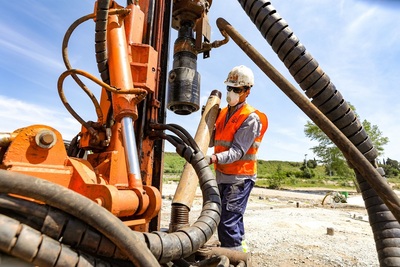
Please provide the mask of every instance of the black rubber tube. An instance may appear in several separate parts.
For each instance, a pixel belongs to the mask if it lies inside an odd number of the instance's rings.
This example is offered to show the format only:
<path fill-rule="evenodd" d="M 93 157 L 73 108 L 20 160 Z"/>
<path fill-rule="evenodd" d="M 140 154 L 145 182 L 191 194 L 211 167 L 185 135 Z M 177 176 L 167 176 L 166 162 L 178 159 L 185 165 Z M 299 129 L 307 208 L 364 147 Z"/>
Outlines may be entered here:
<path fill-rule="evenodd" d="M 137 266 L 158 266 L 159 264 L 147 247 L 142 236 L 133 231 L 120 220 L 108 211 L 91 200 L 73 191 L 59 185 L 34 177 L 9 171 L 0 170 L 0 192 L 20 195 L 36 199 L 62 210 L 72 215 L 81 219 L 96 229 L 108 238 L 121 249 L 126 256 Z"/>
<path fill-rule="evenodd" d="M 97 5 L 95 29 L 95 56 L 98 70 L 101 78 L 106 84 L 110 84 L 110 80 L 108 60 L 107 45 L 107 32 L 109 9 L 110 0 L 97 0 Z M 110 127 L 113 122 L 113 107 L 111 104 L 107 112 L 106 125 Z M 106 92 L 109 101 L 112 102 L 112 96 L 111 92 L 107 91 Z"/>
<path fill-rule="evenodd" d="M 356 178 L 360 188 L 366 207 L 375 242 L 380 266 L 400 266 L 400 260 L 398 251 L 400 247 L 400 224 L 393 215 L 374 190 L 356 169 Z"/>
<path fill-rule="evenodd" d="M 250 18 L 259 30 L 262 35 L 271 46 L 288 69 L 290 73 L 296 81 L 305 92 L 308 97 L 312 99 L 313 104 L 324 114 L 332 118 L 332 113 L 334 113 L 332 122 L 337 126 L 338 119 L 344 116 L 347 112 L 354 113 L 354 111 L 348 109 L 348 105 L 329 78 L 320 67 L 318 63 L 300 42 L 289 27 L 287 22 L 281 17 L 272 5 L 270 1 L 262 0 L 239 0 L 239 2 Z M 369 161 L 373 161 L 378 155 L 376 148 L 373 148 L 372 141 L 364 154 Z M 360 129 L 355 129 L 345 133 L 346 137 L 352 136 Z M 337 127 L 341 130 L 351 124 L 350 123 Z M 357 147 L 358 143 L 352 143 Z M 341 113 L 335 110 L 340 109 Z M 366 130 L 362 129 L 363 133 Z"/>
<path fill-rule="evenodd" d="M 151 251 L 158 258 L 160 263 L 166 263 L 181 258 L 186 258 L 195 252 L 209 240 L 215 232 L 220 219 L 221 207 L 221 202 L 217 184 L 214 175 L 204 157 L 203 153 L 199 150 L 196 154 L 190 147 L 180 144 L 176 148 L 177 153 L 186 159 L 186 161 L 192 165 L 199 179 L 199 183 L 203 196 L 203 207 L 200 216 L 192 226 L 182 228 L 175 232 L 171 233 L 153 232 L 155 233 L 145 233 L 144 235 Z M 161 249 L 158 245 L 161 240 Z"/>
<path fill-rule="evenodd" d="M 95 49 L 96 59 L 98 70 L 102 79 L 104 83 L 110 84 L 109 71 L 108 67 L 107 44 L 106 42 L 107 38 L 106 36 L 107 30 L 108 13 L 110 0 L 99 0 L 97 6 L 96 16 L 95 35 Z"/>
<path fill-rule="evenodd" d="M 46 205 L 20 198 L 15 197 L 5 194 L 0 194 L 0 213 L 6 214 L 10 217 L 39 231 L 43 234 L 55 240 L 62 240 L 62 243 L 67 245 L 77 251 L 81 251 L 102 257 L 113 259 L 127 260 L 127 258 L 110 240 L 100 233 L 77 218 L 70 215 L 58 209 Z"/>
<path fill-rule="evenodd" d="M 48 237 L 40 232 L 27 225 L 23 224 L 16 220 L 7 216 L 0 214 L 0 225 L 2 226 L 0 230 L 0 250 L 12 256 L 19 258 L 36 266 L 100 266 L 107 267 L 116 266 L 100 259 L 95 259 L 91 256 L 80 252 L 78 253 L 73 250 L 68 246 L 61 244 L 57 241 Z"/>

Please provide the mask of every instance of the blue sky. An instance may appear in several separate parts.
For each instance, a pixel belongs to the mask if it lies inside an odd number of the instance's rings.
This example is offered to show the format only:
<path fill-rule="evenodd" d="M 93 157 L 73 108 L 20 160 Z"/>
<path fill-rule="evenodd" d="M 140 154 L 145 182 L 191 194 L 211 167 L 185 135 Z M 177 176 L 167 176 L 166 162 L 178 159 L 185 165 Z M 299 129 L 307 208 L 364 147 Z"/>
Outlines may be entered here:
<path fill-rule="evenodd" d="M 400 9 L 400 1 L 366 1 L 358 0 L 334 1 L 300 0 L 284 1 L 271 1 L 274 6 L 312 56 L 316 59 L 346 100 L 354 105 L 361 120 L 366 119 L 378 127 L 390 142 L 385 147 L 384 157 L 400 160 L 400 141 L 398 137 L 400 130 L 400 105 L 398 99 L 400 79 L 400 36 L 398 16 Z M 60 131 L 65 139 L 70 139 L 80 130 L 80 126 L 66 110 L 59 99 L 57 88 L 58 77 L 65 69 L 61 54 L 62 39 L 69 26 L 77 19 L 92 12 L 94 1 L 70 0 L 48 0 L 36 1 L 20 0 L 17 5 L 11 1 L 4 1 L 0 10 L 0 132 L 10 132 L 16 129 L 33 124 L 46 124 Z M 307 153 L 307 158 L 313 158 L 311 147 L 316 145 L 304 136 L 304 126 L 309 118 L 275 85 L 257 67 L 232 40 L 227 45 L 211 50 L 211 57 L 207 59 L 198 58 L 198 71 L 201 76 L 201 106 L 205 103 L 211 91 L 217 89 L 223 93 L 222 106 L 226 105 L 224 80 L 231 67 L 243 64 L 253 69 L 255 76 L 255 84 L 247 102 L 269 115 L 269 127 L 259 151 L 259 158 L 266 160 L 302 161 Z M 287 70 L 247 16 L 236 0 L 213 0 L 209 16 L 212 29 L 211 41 L 223 39 L 214 21 L 219 17 L 223 17 L 245 37 L 266 59 L 300 90 Z M 72 37 L 68 52 L 72 66 L 98 76 L 94 54 L 94 23 L 90 21 L 76 31 Z M 86 120 L 96 120 L 94 108 L 86 95 L 75 84 L 67 82 L 64 90 L 72 106 Z M 178 116 L 168 111 L 167 122 L 183 125 L 194 135 L 200 118 L 199 112 L 186 116 Z M 98 96 L 99 87 L 87 83 L 91 90 Z M 166 151 L 173 151 L 173 147 L 166 145 Z M 172 64 L 172 53 L 169 58 Z M 176 33 L 172 32 L 173 40 Z"/>

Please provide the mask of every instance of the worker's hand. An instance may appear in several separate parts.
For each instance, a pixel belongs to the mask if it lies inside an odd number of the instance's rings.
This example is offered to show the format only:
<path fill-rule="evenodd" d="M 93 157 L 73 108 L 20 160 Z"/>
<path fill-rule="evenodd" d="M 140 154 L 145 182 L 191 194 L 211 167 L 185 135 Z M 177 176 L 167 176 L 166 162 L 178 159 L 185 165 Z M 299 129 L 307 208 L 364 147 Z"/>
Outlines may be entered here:
<path fill-rule="evenodd" d="M 217 162 L 217 158 L 215 154 L 211 154 L 213 155 L 207 155 L 206 154 L 205 159 L 208 163 L 210 165 Z"/>

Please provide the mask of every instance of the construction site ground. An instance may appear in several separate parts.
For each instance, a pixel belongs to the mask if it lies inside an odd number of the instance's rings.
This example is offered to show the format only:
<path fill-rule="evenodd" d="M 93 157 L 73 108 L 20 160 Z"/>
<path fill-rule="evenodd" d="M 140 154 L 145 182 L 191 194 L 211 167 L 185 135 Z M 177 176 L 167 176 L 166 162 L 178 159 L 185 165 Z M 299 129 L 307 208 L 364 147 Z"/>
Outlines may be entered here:
<path fill-rule="evenodd" d="M 251 195 L 244 218 L 247 243 L 250 251 L 251 266 L 285 267 L 296 266 L 350 266 L 367 267 L 379 266 L 375 243 L 365 207 L 361 195 L 354 192 L 348 192 L 347 203 L 340 203 L 326 206 L 321 204 L 323 197 L 330 189 L 315 189 L 275 190 L 260 188 L 254 188 Z M 162 227 L 168 228 L 171 203 L 177 184 L 172 182 L 163 185 Z M 200 213 L 202 205 L 201 192 L 198 188 L 190 214 L 190 223 L 194 222 Z"/>

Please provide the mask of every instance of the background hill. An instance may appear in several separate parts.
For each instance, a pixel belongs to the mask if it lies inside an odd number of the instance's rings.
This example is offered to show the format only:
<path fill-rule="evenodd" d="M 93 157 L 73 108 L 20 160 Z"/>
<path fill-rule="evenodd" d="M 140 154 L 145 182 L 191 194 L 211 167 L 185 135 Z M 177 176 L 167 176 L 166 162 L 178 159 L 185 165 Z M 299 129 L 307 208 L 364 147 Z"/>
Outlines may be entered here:
<path fill-rule="evenodd" d="M 325 166 L 316 164 L 310 164 L 310 160 L 306 166 L 305 162 L 277 161 L 272 161 L 258 160 L 258 178 L 256 184 L 258 186 L 276 189 L 300 187 L 309 187 L 342 188 L 355 189 L 354 177 L 349 177 L 329 176 L 325 170 Z M 179 180 L 185 164 L 187 162 L 176 153 L 170 152 L 165 152 L 164 159 L 164 180 Z"/>

